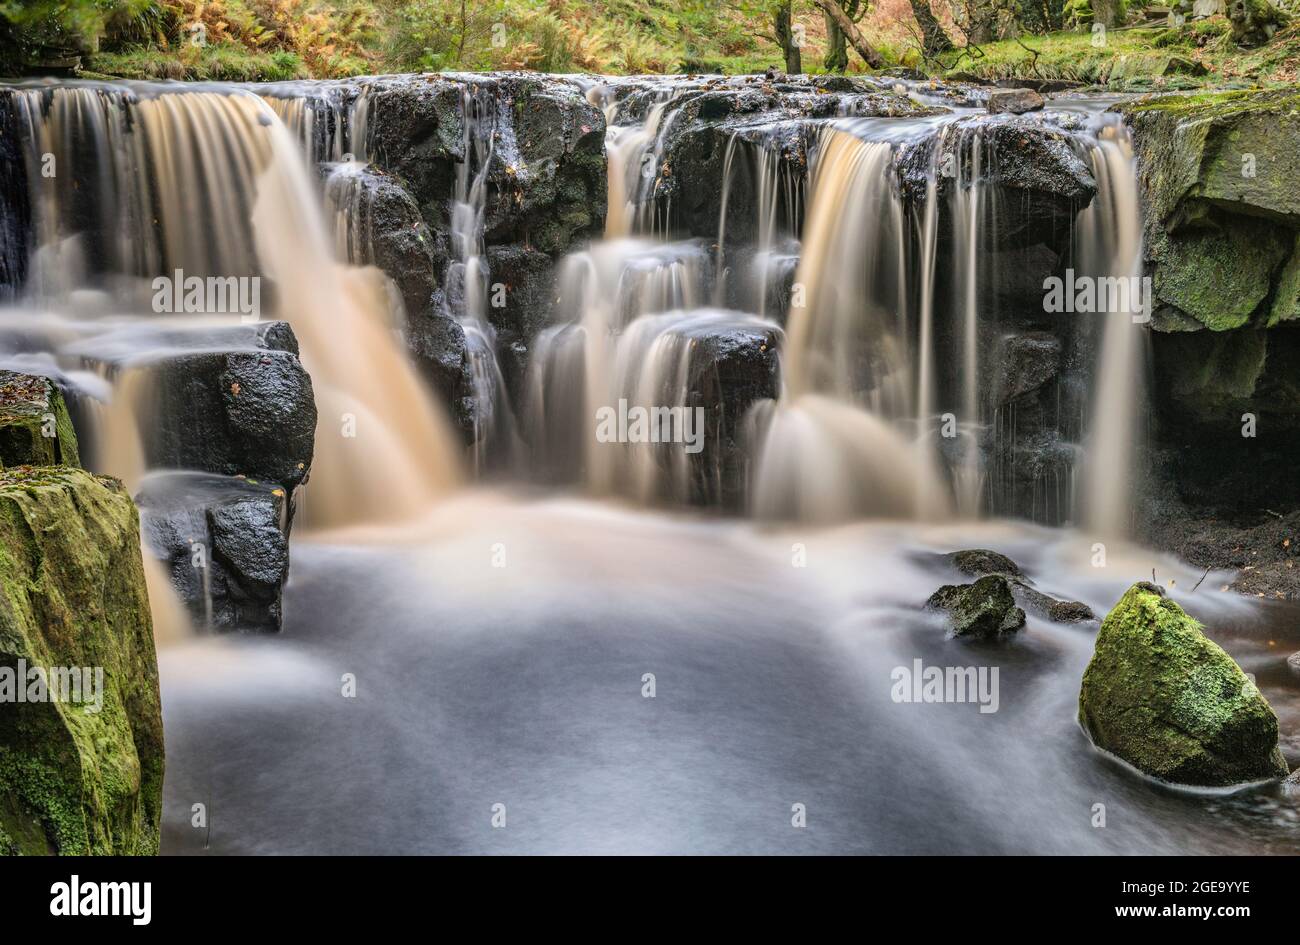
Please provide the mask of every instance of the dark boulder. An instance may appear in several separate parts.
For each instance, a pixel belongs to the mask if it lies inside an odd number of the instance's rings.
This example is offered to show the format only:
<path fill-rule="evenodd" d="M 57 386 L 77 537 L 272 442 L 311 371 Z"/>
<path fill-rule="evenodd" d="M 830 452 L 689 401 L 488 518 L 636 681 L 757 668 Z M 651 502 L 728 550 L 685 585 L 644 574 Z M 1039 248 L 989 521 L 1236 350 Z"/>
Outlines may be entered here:
<path fill-rule="evenodd" d="M 303 481 L 309 472 L 313 454 L 316 413 L 311 380 L 296 354 L 297 342 L 286 323 L 263 323 L 219 329 L 167 330 L 149 335 L 148 327 L 92 338 L 78 346 L 80 354 L 89 360 L 105 361 L 119 377 L 119 396 L 131 396 L 143 441 L 144 456 L 150 467 L 189 469 L 269 480 L 291 488 Z M 145 339 L 154 341 L 153 352 L 144 358 L 137 355 Z"/>
<path fill-rule="evenodd" d="M 429 305 L 437 285 L 437 275 L 446 265 L 446 249 L 437 245 L 433 234 L 423 220 L 415 200 L 399 180 L 368 165 L 344 164 L 324 164 L 326 197 L 335 212 L 343 215 L 347 259 L 356 264 L 377 266 L 392 280 L 402 299 L 407 313 L 419 313 Z"/>
<path fill-rule="evenodd" d="M 289 565 L 288 531 L 290 519 L 286 489 L 273 482 L 189 472 L 158 472 L 145 477 L 136 496 L 146 546 L 162 564 L 196 626 L 215 631 L 279 632 L 282 619 L 282 592 Z"/>
<path fill-rule="evenodd" d="M 985 549 L 972 549 L 953 552 L 945 556 L 945 560 L 954 568 L 964 574 L 977 577 L 995 575 L 1022 577 L 1023 573 L 1017 564 L 1008 557 L 997 552 Z"/>
<path fill-rule="evenodd" d="M 981 184 L 997 208 L 984 214 L 982 240 L 990 251 L 1042 244 L 1063 248 L 1071 236 L 1075 217 L 1095 196 L 1097 185 L 1072 136 L 1069 116 L 990 115 L 959 120 L 946 135 L 932 136 L 904 149 L 898 165 L 906 191 L 914 200 L 923 198 L 934 167 L 940 169 L 937 181 L 940 204 L 940 240 L 946 243 L 953 239 L 953 197 L 958 186 L 964 187 L 978 160 Z"/>

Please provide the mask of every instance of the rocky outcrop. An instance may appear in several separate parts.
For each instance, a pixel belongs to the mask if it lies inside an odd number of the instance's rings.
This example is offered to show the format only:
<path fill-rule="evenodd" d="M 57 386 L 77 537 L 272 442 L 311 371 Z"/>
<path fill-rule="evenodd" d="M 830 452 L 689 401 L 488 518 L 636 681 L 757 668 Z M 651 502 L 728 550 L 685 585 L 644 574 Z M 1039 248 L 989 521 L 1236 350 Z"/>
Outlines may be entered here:
<path fill-rule="evenodd" d="M 887 84 L 846 76 L 750 76 L 645 79 L 640 77 L 610 80 L 604 92 L 618 103 L 619 123 L 642 122 L 653 108 L 669 95 L 653 166 L 642 165 L 647 174 L 640 186 L 639 201 L 652 203 L 663 211 L 670 231 L 684 236 L 717 239 L 729 153 L 732 175 L 726 189 L 728 211 L 725 238 L 729 244 L 754 244 L 758 233 L 760 183 L 756 171 L 758 151 L 765 153 L 769 172 L 782 182 L 775 195 L 779 200 L 785 185 L 797 186 L 807 175 L 810 151 L 821 128 L 815 121 L 840 116 L 871 117 L 918 117 L 943 111 L 917 102 Z M 777 214 L 788 219 L 794 208 L 781 205 Z M 701 181 L 718 182 L 713 186 L 698 186 Z"/>
<path fill-rule="evenodd" d="M 80 465 L 77 437 L 62 394 L 54 382 L 45 377 L 0 370 L 0 468 L 21 465 Z"/>
<path fill-rule="evenodd" d="M 158 853 L 164 759 L 157 667 L 136 510 L 119 483 L 71 467 L 5 469 L 0 479 L 0 853 L 152 855 Z"/>
<path fill-rule="evenodd" d="M 1183 498 L 1197 505 L 1236 510 L 1258 504 L 1254 497 L 1267 494 L 1276 508 L 1300 504 L 1300 473 L 1289 459 L 1300 449 L 1300 389 L 1294 380 L 1300 359 L 1300 334 L 1289 329 L 1300 316 L 1300 196 L 1293 184 L 1300 172 L 1300 99 L 1292 89 L 1271 91 L 1206 93 L 1138 99 L 1122 108 L 1134 136 L 1146 213 L 1146 251 L 1154 298 L 1155 433 Z"/>
<path fill-rule="evenodd" d="M 962 585 L 949 585 L 939 588 L 926 602 L 927 609 L 942 611 L 947 615 L 950 629 L 954 636 L 988 640 L 994 640 L 1021 629 L 1025 623 L 1025 612 L 1016 605 L 1008 580 L 1000 575 L 987 575 L 970 584 Z"/>
<path fill-rule="evenodd" d="M 288 499 L 284 487 L 249 479 L 188 472 L 156 472 L 145 478 L 136 495 L 145 545 L 163 565 L 196 627 L 210 631 L 279 632 L 282 620 L 281 597 L 289 566 Z"/>
<path fill-rule="evenodd" d="M 1155 585 L 1143 582 L 1130 588 L 1103 621 L 1092 659 L 1084 675 L 1079 700 L 1079 721 L 1096 745 L 1155 778 L 1178 784 L 1224 786 L 1286 776 L 1288 769 L 1278 745 L 1278 720 L 1268 702 L 1227 653 L 1204 635 L 1200 626 Z"/>

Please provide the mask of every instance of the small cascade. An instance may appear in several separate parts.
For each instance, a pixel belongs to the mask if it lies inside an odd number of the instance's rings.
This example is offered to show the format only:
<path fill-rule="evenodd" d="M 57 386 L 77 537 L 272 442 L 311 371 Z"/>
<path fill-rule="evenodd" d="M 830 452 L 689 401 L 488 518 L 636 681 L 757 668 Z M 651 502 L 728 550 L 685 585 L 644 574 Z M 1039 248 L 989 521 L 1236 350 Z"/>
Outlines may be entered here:
<path fill-rule="evenodd" d="M 802 217 L 803 181 L 789 171 L 776 148 L 762 139 L 756 144 L 734 132 L 729 138 L 724 155 L 722 188 L 717 235 L 715 303 L 721 305 L 734 298 L 738 306 L 766 317 L 783 317 L 789 303 L 788 290 L 799 260 L 799 245 L 796 237 Z M 747 255 L 728 256 L 728 241 L 732 236 L 728 228 L 732 198 L 738 179 L 746 174 L 752 183 L 755 223 L 753 245 L 744 248 Z"/>
<path fill-rule="evenodd" d="M 515 420 L 496 352 L 496 333 L 487 316 L 491 284 L 483 237 L 489 171 L 497 151 L 498 142 L 505 138 L 504 147 L 511 151 L 512 126 L 497 119 L 498 100 L 490 87 L 469 83 L 462 95 L 462 113 L 464 158 L 457 166 L 450 225 L 452 252 L 444 278 L 447 311 L 460 322 L 465 335 L 474 403 L 472 461 L 476 473 L 512 465 L 518 437 Z"/>

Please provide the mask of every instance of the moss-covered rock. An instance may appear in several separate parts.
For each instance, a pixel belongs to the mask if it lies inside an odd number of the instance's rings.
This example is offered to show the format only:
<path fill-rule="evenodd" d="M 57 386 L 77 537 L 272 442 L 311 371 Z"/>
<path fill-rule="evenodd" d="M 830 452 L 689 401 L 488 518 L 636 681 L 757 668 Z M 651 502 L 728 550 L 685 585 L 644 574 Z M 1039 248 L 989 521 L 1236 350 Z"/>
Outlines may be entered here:
<path fill-rule="evenodd" d="M 77 441 L 63 396 L 53 382 L 44 377 L 0 370 L 0 468 L 22 465 L 80 464 Z"/>
<path fill-rule="evenodd" d="M 951 630 L 955 636 L 993 639 L 1018 630 L 1025 625 L 1025 612 L 1016 604 L 1010 585 L 1004 576 L 997 574 L 984 576 L 972 584 L 962 585 L 948 585 L 940 588 L 927 601 L 926 608 L 944 611 L 948 617 Z"/>
<path fill-rule="evenodd" d="M 1133 131 L 1147 217 L 1147 257 L 1153 273 L 1157 306 L 1171 307 L 1191 322 L 1218 331 L 1289 318 L 1295 307 L 1296 236 L 1300 228 L 1300 192 L 1293 184 L 1300 176 L 1300 96 L 1293 88 L 1264 91 L 1235 91 L 1147 97 L 1121 107 Z M 1168 314 L 1155 325 L 1158 330 L 1181 322 Z"/>
<path fill-rule="evenodd" d="M 1223 786 L 1285 776 L 1289 771 L 1278 746 L 1278 719 L 1265 699 L 1230 656 L 1203 634 L 1201 627 L 1155 585 L 1143 581 L 1130 588 L 1103 621 L 1091 661 L 1082 679 L 1078 719 L 1096 744 L 1156 778 L 1174 783 L 1209 786 Z"/>
<path fill-rule="evenodd" d="M 164 759 L 157 669 L 136 509 L 119 482 L 70 467 L 22 467 L 0 471 L 0 852 L 32 854 L 154 854 L 158 853 Z M 27 670 L 24 693 L 40 696 L 32 671 L 39 666 L 52 681 L 57 668 L 88 668 L 80 701 L 51 701 L 52 683 L 43 700 L 17 702 L 16 675 L 21 663 Z"/>

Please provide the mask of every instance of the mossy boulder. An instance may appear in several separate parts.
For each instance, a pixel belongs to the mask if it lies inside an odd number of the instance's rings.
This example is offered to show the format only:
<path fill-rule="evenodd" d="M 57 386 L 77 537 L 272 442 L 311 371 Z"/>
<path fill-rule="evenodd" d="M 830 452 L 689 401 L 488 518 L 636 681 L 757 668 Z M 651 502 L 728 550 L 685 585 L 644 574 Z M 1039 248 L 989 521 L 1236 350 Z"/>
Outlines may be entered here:
<path fill-rule="evenodd" d="M 0 472 L 0 854 L 158 854 L 164 756 L 158 677 L 150 611 L 142 564 L 137 510 L 119 482 L 74 468 L 64 467 L 21 467 Z M 74 667 L 83 671 L 79 700 L 54 699 L 56 673 Z M 49 686 L 34 688 L 37 667 L 50 679 Z M 36 701 L 17 701 L 17 685 Z M 16 677 L 21 663 L 27 680 Z"/>
<path fill-rule="evenodd" d="M 1003 575 L 997 574 L 983 577 L 969 585 L 948 585 L 940 588 L 927 601 L 926 608 L 946 612 L 952 633 L 956 636 L 990 640 L 1016 631 L 1025 625 L 1025 613 L 1016 603 L 1009 583 Z"/>
<path fill-rule="evenodd" d="M 77 440 L 64 398 L 54 383 L 45 377 L 0 370 L 0 468 L 21 465 L 80 465 Z"/>
<path fill-rule="evenodd" d="M 1083 677 L 1079 703 L 1079 720 L 1095 744 L 1156 778 L 1177 784 L 1223 786 L 1287 776 L 1288 768 L 1278 746 L 1278 720 L 1265 698 L 1230 656 L 1203 634 L 1201 627 L 1155 585 L 1143 581 L 1130 588 L 1102 622 L 1091 661 Z"/>

